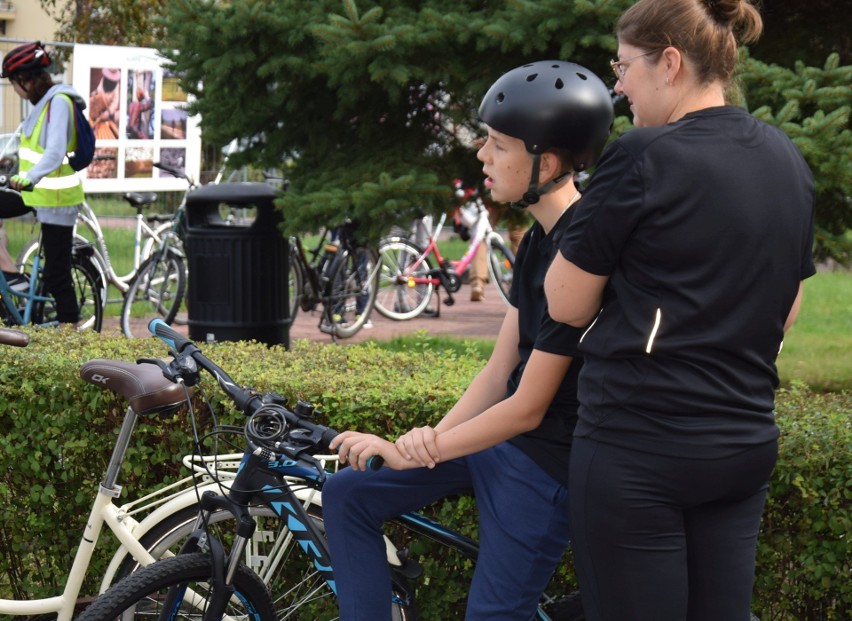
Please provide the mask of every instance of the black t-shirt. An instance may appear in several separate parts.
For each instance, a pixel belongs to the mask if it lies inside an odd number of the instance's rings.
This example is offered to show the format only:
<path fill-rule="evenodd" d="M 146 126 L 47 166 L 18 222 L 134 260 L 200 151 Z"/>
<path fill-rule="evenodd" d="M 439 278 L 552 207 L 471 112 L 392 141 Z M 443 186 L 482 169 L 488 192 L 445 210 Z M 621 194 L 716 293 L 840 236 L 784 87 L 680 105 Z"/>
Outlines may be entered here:
<path fill-rule="evenodd" d="M 549 353 L 573 357 L 571 364 L 540 425 L 536 429 L 513 438 L 510 442 L 521 449 L 557 481 L 567 485 L 569 457 L 574 428 L 577 420 L 577 381 L 582 362 L 577 349 L 578 340 L 583 331 L 552 320 L 548 312 L 544 288 L 544 279 L 548 268 L 558 249 L 558 240 L 570 220 L 573 210 L 569 209 L 546 236 L 540 224 L 536 223 L 527 231 L 519 247 L 513 270 L 513 283 L 510 293 L 510 303 L 518 309 L 519 333 L 518 351 L 521 360 L 512 373 L 507 384 L 507 397 L 515 393 L 519 385 L 526 365 L 534 349 Z"/>
<path fill-rule="evenodd" d="M 813 274 L 812 247 L 815 190 L 812 175 L 800 153 L 781 131 L 734 107 L 717 107 L 693 113 L 668 126 L 631 130 L 613 143 L 604 154 L 559 248 L 566 259 L 589 273 L 609 276 L 601 312 L 579 345 L 586 359 L 580 382 L 580 418 L 576 434 L 660 454 L 712 458 L 731 454 L 778 437 L 772 411 L 778 380 L 775 361 L 783 340 L 783 326 L 802 280 Z"/>

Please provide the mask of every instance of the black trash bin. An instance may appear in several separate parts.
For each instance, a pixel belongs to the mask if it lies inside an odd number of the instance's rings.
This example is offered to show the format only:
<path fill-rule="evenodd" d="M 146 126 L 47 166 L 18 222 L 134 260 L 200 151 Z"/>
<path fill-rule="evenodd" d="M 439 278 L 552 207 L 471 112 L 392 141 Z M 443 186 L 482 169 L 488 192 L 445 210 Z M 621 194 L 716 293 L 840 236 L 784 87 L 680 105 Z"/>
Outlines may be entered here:
<path fill-rule="evenodd" d="M 255 340 L 269 344 L 283 344 L 288 348 L 291 318 L 289 314 L 288 296 L 289 242 L 277 228 L 283 217 L 273 204 L 278 192 L 265 183 L 225 183 L 204 186 L 190 193 L 186 200 L 187 231 L 186 242 L 189 270 L 189 284 L 187 298 L 189 337 L 197 341 L 214 340 L 218 341 Z"/>

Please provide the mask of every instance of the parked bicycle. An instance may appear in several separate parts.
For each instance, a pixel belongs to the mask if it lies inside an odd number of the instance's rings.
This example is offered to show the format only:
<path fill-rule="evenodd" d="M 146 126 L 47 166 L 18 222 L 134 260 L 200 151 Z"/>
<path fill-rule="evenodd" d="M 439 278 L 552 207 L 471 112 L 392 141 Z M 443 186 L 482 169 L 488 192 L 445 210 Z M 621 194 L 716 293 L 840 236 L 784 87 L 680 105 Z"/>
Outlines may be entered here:
<path fill-rule="evenodd" d="M 216 429 L 215 436 L 238 431 L 246 447 L 238 474 L 220 493 L 205 493 L 197 519 L 164 536 L 158 549 L 164 552 L 189 536 L 178 555 L 140 569 L 107 591 L 80 617 L 80 621 L 97 621 L 155 614 L 163 618 L 198 616 L 217 619 L 223 611 L 230 616 L 258 619 L 337 619 L 333 566 L 324 534 L 319 492 L 331 473 L 328 468 L 334 461 L 315 457 L 326 450 L 337 432 L 316 422 L 312 405 L 301 402 L 291 410 L 277 393 L 260 394 L 249 388 L 240 388 L 226 372 L 208 358 L 193 343 L 156 319 L 151 330 L 171 346 L 172 362 L 154 361 L 168 377 L 187 385 L 196 385 L 202 370 L 211 374 L 225 393 L 248 418 L 243 430 Z M 393 586 L 389 596 L 396 620 L 417 620 L 417 607 L 411 582 L 423 572 L 419 563 L 386 539 Z M 397 517 L 396 523 L 412 534 L 428 537 L 475 561 L 478 550 L 476 542 L 416 512 Z M 544 596 L 537 618 L 579 621 L 583 619 L 577 592 L 561 598 Z M 277 533 L 255 529 L 255 518 L 260 512 L 278 519 Z M 241 563 L 244 558 L 259 564 L 263 581 Z M 267 541 L 272 551 L 262 557 L 254 546 Z M 312 502 L 305 502 L 305 489 L 317 493 Z M 559 610 L 559 617 L 547 612 Z M 265 580 L 271 589 L 262 588 Z"/>
<path fill-rule="evenodd" d="M 149 337 L 147 326 L 151 319 L 158 317 L 170 325 L 175 321 L 183 303 L 187 285 L 188 272 L 184 253 L 186 195 L 198 185 L 185 172 L 159 162 L 153 165 L 177 177 L 185 179 L 188 184 L 188 189 L 173 217 L 168 220 L 167 227 L 157 227 L 157 238 L 151 240 L 153 247 L 148 249 L 147 256 L 130 281 L 124 294 L 120 318 L 120 323 L 123 334 L 128 337 Z"/>
<path fill-rule="evenodd" d="M 99 219 L 89 204 L 84 201 L 79 212 L 74 234 L 74 242 L 79 245 L 89 245 L 93 247 L 92 259 L 100 275 L 103 286 L 101 301 L 104 306 L 111 302 L 121 301 L 142 262 L 161 239 L 161 234 L 170 229 L 173 216 L 166 214 L 144 214 L 144 209 L 158 201 L 157 193 L 146 193 L 128 192 L 122 196 L 136 211 L 133 260 L 131 269 L 127 272 L 119 273 L 110 256 L 109 251 Z M 33 258 L 39 249 L 39 238 L 35 237 L 27 242 L 17 255 L 16 262 L 20 269 L 25 270 L 31 269 Z M 111 283 L 122 294 L 122 298 L 108 299 L 108 288 Z M 90 241 L 80 230 L 79 224 L 85 225 L 94 236 L 94 241 Z"/>
<path fill-rule="evenodd" d="M 37 325 L 48 326 L 57 325 L 55 302 L 45 289 L 43 278 L 43 268 L 44 258 L 42 253 L 35 253 L 29 267 L 23 271 L 29 282 L 10 285 L 4 274 L 0 273 L 0 321 L 9 326 L 18 325 Z M 93 261 L 93 249 L 91 244 L 75 243 L 72 247 L 71 269 L 73 286 L 80 313 L 76 328 L 101 331 L 104 311 L 101 299 L 102 282 L 100 273 Z M 0 174 L 0 218 L 18 217 L 34 211 L 23 203 L 20 194 L 8 188 L 8 178 Z"/>
<path fill-rule="evenodd" d="M 314 248 L 307 251 L 300 237 L 290 237 L 289 297 L 290 315 L 293 320 L 299 309 L 306 312 L 322 307 L 319 323 L 319 329 L 335 338 L 349 338 L 355 335 L 367 322 L 374 305 L 378 288 L 379 264 L 376 251 L 362 244 L 357 240 L 355 223 L 348 222 L 335 228 L 324 230 Z"/>
<path fill-rule="evenodd" d="M 387 236 L 381 241 L 378 249 L 381 266 L 378 291 L 375 304 L 379 313 L 393 320 L 407 320 L 418 316 L 426 309 L 436 288 L 442 286 L 447 294 L 444 303 L 450 307 L 454 302 L 453 293 L 458 292 L 462 285 L 462 275 L 481 248 L 482 241 L 488 256 L 487 262 L 489 277 L 503 300 L 507 303 L 512 281 L 514 254 L 506 245 L 501 235 L 494 230 L 489 220 L 487 209 L 480 198 L 476 197 L 460 208 L 464 225 L 472 232 L 466 252 L 459 260 L 449 260 L 441 255 L 437 242 L 446 220 L 446 213 L 442 215 L 427 241 L 425 247 L 421 247 L 409 238 L 398 235 Z"/>

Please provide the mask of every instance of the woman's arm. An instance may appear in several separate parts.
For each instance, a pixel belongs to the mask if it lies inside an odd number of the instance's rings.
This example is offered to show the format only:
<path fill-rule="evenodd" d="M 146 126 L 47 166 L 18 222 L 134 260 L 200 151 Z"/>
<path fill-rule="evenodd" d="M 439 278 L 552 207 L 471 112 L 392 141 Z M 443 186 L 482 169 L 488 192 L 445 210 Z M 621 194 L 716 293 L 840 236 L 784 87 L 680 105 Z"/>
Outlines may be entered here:
<path fill-rule="evenodd" d="M 592 274 L 581 269 L 563 257 L 561 253 L 557 253 L 546 275 L 544 286 L 550 315 L 555 320 L 579 328 L 589 325 L 600 311 L 604 290 L 609 277 Z"/>

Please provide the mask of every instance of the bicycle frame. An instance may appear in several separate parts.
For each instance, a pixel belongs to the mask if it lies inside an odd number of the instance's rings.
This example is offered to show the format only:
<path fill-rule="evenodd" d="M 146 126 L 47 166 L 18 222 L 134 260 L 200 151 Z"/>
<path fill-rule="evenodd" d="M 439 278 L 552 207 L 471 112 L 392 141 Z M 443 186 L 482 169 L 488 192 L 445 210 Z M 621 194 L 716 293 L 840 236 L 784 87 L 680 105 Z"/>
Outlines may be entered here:
<path fill-rule="evenodd" d="M 32 292 L 36 290 L 39 281 L 38 276 L 41 257 L 37 254 L 34 258 L 33 268 L 30 278 L 29 289 L 25 291 L 13 291 L 9 288 L 8 283 L 4 275 L 0 272 L 0 297 L 3 301 L 6 310 L 17 325 L 31 325 L 33 317 L 34 308 L 37 303 L 51 302 L 54 298 L 47 296 L 39 296 Z M 18 300 L 26 300 L 22 313 L 18 306 Z M 49 322 L 42 325 L 56 325 L 56 322 Z"/>

